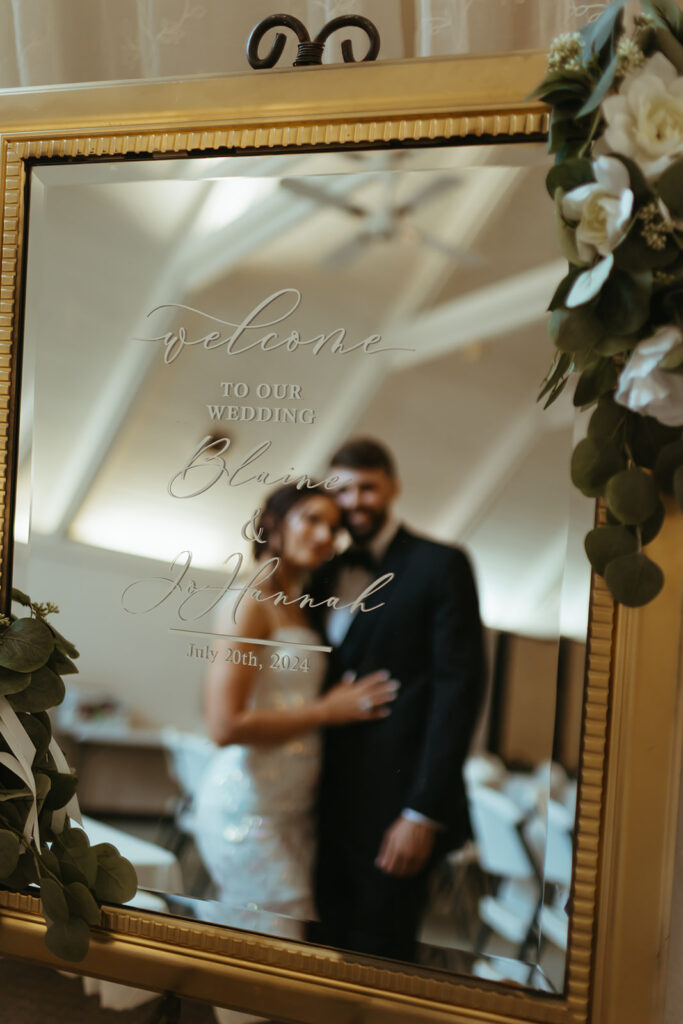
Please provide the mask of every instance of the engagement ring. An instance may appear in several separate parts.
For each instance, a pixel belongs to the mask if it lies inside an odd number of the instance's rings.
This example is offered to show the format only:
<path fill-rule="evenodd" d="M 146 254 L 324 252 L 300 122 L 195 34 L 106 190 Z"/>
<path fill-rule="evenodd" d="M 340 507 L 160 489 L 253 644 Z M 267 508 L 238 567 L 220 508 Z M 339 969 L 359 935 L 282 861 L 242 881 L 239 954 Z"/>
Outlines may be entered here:
<path fill-rule="evenodd" d="M 373 703 L 370 697 L 364 696 L 359 698 L 358 705 L 360 709 L 364 711 L 370 711 L 373 707 Z"/>

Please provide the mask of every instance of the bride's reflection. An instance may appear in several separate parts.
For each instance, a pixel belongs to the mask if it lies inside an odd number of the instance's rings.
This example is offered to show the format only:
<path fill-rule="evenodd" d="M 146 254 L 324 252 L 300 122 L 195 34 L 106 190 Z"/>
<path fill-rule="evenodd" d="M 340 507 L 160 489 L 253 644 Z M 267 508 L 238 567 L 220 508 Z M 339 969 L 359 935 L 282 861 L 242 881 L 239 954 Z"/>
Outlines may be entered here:
<path fill-rule="evenodd" d="M 239 610 L 235 622 L 224 607 L 217 628 L 231 638 L 208 647 L 210 662 L 206 702 L 208 733 L 221 750 L 214 757 L 199 788 L 196 817 L 196 841 L 222 901 L 230 905 L 271 912 L 304 922 L 315 917 L 312 880 L 315 845 L 314 807 L 320 771 L 320 729 L 374 720 L 386 716 L 398 688 L 387 672 L 377 671 L 361 679 L 345 678 L 321 693 L 327 670 L 325 648 L 300 600 L 306 575 L 332 557 L 342 515 L 333 495 L 319 487 L 302 490 L 290 484 L 271 493 L 256 526 L 254 546 L 258 564 L 274 559 L 275 570 L 262 589 L 262 600 L 249 599 Z M 289 935 L 302 929 L 282 919 L 282 931 Z"/>

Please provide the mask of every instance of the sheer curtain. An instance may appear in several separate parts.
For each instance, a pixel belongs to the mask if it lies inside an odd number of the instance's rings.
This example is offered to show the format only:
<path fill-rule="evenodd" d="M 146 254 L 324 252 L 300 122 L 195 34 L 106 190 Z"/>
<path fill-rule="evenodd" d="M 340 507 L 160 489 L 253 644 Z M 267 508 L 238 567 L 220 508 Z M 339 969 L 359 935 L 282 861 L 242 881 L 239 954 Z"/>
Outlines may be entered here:
<path fill-rule="evenodd" d="M 381 59 L 442 54 L 546 47 L 556 33 L 569 30 L 603 9 L 607 2 L 585 3 L 580 0 L 290 0 L 281 6 L 280 0 L 253 0 L 248 4 L 227 0 L 0 0 L 0 87 L 48 85 L 60 83 L 237 72 L 246 70 L 245 45 L 252 26 L 281 7 L 301 19 L 313 35 L 328 19 L 344 13 L 363 13 L 377 24 L 382 38 Z M 296 47 L 291 40 L 282 60 L 283 67 L 292 63 Z M 338 41 L 326 55 L 326 60 L 340 60 Z M 358 39 L 357 52 L 362 55 L 365 45 L 362 34 L 350 33 Z"/>

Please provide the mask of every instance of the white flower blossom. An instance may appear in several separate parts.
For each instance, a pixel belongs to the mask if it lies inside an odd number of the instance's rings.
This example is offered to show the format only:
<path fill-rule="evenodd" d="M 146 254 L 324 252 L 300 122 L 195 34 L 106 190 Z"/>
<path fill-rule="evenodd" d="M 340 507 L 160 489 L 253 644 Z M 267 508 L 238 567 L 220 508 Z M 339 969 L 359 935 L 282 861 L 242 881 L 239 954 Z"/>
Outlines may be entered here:
<path fill-rule="evenodd" d="M 609 150 L 632 158 L 638 164 L 648 180 L 656 179 L 677 157 L 683 156 L 683 77 L 678 75 L 673 65 L 660 53 L 655 53 L 640 69 L 629 74 L 623 81 L 617 94 L 603 100 L 602 109 L 607 125 L 604 137 Z"/>
<path fill-rule="evenodd" d="M 653 417 L 669 427 L 683 426 L 683 375 L 659 369 L 658 364 L 672 349 L 683 342 L 683 333 L 677 326 L 669 325 L 658 329 L 650 338 L 639 343 L 621 372 L 618 387 L 615 394 L 615 401 L 635 412 Z"/>
<path fill-rule="evenodd" d="M 567 220 L 578 221 L 575 236 L 579 258 L 588 264 L 597 254 L 605 256 L 612 252 L 623 238 L 632 214 L 634 199 L 627 170 L 623 163 L 615 157 L 600 156 L 592 164 L 595 182 L 581 185 L 567 193 L 562 199 L 562 213 Z"/>

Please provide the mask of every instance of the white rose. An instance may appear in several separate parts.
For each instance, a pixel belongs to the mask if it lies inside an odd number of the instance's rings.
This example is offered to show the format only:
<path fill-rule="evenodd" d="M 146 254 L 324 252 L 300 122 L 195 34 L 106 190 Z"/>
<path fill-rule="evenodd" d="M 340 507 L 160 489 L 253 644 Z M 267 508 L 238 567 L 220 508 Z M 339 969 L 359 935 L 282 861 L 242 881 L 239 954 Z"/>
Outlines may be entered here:
<path fill-rule="evenodd" d="M 610 150 L 632 158 L 638 164 L 648 180 L 656 178 L 678 157 L 683 155 L 683 77 L 678 76 L 675 67 L 660 53 L 656 53 L 642 67 L 625 78 L 617 94 L 603 100 L 602 109 L 607 125 L 604 138 Z"/>
<path fill-rule="evenodd" d="M 588 263 L 598 254 L 606 257 L 622 240 L 632 214 L 634 198 L 626 168 L 622 162 L 614 157 L 600 156 L 592 164 L 595 182 L 581 185 L 567 193 L 562 200 L 562 213 L 567 220 L 578 221 L 575 234 L 578 254 L 581 260 Z"/>
<path fill-rule="evenodd" d="M 683 426 L 683 375 L 659 369 L 658 364 L 671 350 L 683 341 L 683 333 L 678 327 L 671 325 L 657 330 L 653 336 L 639 343 L 621 373 L 615 397 L 616 402 L 640 414 L 653 416 L 662 423 L 670 427 Z"/>

